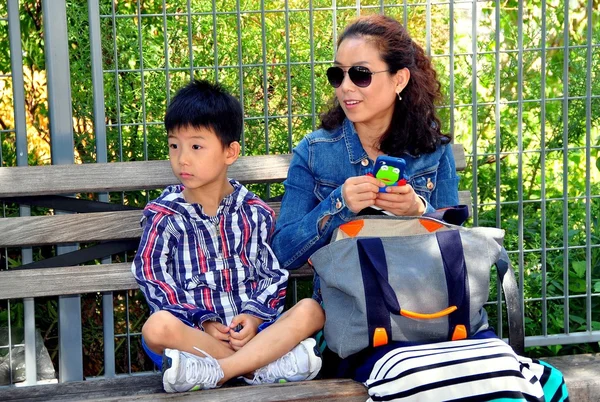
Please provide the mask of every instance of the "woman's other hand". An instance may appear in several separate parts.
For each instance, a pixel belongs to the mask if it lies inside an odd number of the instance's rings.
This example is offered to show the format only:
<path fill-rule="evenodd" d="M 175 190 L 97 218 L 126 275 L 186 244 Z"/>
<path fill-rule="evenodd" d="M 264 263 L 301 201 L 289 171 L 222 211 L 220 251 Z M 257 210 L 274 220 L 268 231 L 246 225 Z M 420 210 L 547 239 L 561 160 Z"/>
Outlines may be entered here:
<path fill-rule="evenodd" d="M 379 188 L 384 186 L 384 183 L 374 177 L 365 175 L 361 176 L 351 177 L 346 180 L 342 188 L 342 194 L 345 204 L 352 212 L 357 213 L 366 208 L 376 204 L 376 200 Z"/>
<path fill-rule="evenodd" d="M 407 184 L 401 186 L 388 186 L 385 193 L 378 193 L 374 203 L 374 205 L 394 214 L 398 216 L 422 216 L 426 207 L 422 200 L 415 192 L 411 185 Z"/>

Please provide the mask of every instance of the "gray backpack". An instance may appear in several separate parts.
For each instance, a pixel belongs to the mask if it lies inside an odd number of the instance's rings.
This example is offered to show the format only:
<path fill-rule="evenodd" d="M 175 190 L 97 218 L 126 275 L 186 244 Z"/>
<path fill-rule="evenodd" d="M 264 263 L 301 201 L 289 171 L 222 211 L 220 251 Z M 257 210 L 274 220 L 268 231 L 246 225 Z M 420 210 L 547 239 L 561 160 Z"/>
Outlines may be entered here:
<path fill-rule="evenodd" d="M 329 244 L 313 254 L 310 260 L 320 278 L 321 289 L 326 318 L 324 333 L 328 347 L 343 358 L 367 348 L 386 344 L 392 340 L 425 343 L 464 339 L 488 327 L 487 315 L 483 307 L 489 296 L 490 267 L 500 261 L 508 263 L 506 252 L 501 245 L 504 234 L 502 229 L 484 227 L 470 228 L 455 225 L 430 217 L 361 216 L 336 229 Z"/>

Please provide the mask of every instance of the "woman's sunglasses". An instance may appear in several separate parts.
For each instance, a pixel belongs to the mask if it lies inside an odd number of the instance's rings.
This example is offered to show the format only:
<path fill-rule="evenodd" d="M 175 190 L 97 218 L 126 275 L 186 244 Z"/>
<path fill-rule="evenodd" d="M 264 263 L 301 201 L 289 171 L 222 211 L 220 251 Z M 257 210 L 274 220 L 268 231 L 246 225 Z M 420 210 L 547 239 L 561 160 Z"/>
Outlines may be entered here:
<path fill-rule="evenodd" d="M 357 86 L 363 88 L 368 87 L 371 83 L 373 74 L 390 71 L 389 70 L 385 70 L 373 72 L 366 67 L 360 66 L 352 66 L 347 71 L 350 80 Z M 329 82 L 332 87 L 337 88 L 342 84 L 346 72 L 340 67 L 335 66 L 328 69 L 326 74 Z"/>

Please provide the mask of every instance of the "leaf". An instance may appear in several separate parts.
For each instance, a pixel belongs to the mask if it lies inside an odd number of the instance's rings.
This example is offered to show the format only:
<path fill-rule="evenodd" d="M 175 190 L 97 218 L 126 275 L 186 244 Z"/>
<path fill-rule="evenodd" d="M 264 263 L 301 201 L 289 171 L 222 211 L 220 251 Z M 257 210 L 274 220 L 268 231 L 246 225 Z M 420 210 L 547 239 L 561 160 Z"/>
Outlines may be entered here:
<path fill-rule="evenodd" d="M 584 293 L 586 292 L 587 286 L 585 279 L 581 278 L 576 278 L 575 280 L 571 280 L 569 283 L 569 292 L 571 293 L 575 293 L 579 294 Z"/>
<path fill-rule="evenodd" d="M 563 290 L 563 285 L 562 281 L 553 280 L 549 283 L 552 285 L 559 291 L 562 292 Z"/>
<path fill-rule="evenodd" d="M 17 267 L 21 265 L 21 262 L 17 259 L 13 259 L 7 256 L 6 258 L 9 264 L 9 268 L 13 268 Z"/>
<path fill-rule="evenodd" d="M 586 268 L 587 264 L 586 261 L 574 261 L 572 264 L 573 270 L 578 278 L 584 278 L 586 273 Z"/>

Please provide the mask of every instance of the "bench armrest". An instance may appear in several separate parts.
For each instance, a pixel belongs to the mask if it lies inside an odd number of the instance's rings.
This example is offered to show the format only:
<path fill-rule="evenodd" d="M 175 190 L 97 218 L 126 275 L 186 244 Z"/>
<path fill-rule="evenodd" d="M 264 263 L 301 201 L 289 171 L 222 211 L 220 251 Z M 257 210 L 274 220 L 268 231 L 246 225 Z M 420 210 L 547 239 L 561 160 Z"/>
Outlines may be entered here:
<path fill-rule="evenodd" d="M 503 247 L 501 258 L 496 264 L 497 268 L 498 277 L 501 283 L 506 303 L 509 328 L 509 344 L 517 354 L 524 355 L 524 326 L 520 292 L 516 281 L 513 268 L 505 249 Z"/>

